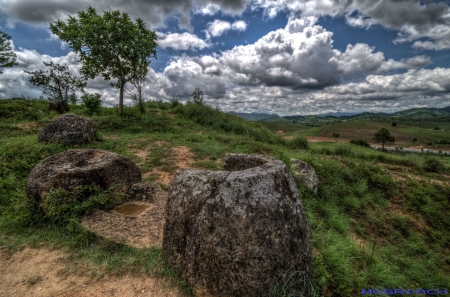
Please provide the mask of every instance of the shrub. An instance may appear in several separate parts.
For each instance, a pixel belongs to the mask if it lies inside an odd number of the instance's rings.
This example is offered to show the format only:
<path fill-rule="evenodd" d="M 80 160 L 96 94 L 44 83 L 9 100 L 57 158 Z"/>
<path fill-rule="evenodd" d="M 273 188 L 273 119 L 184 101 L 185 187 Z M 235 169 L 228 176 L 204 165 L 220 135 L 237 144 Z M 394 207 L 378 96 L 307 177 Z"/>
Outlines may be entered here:
<path fill-rule="evenodd" d="M 354 155 L 350 147 L 345 146 L 341 145 L 340 145 L 336 147 L 335 151 L 335 155 L 345 156 L 350 157 Z"/>
<path fill-rule="evenodd" d="M 350 140 L 350 143 L 353 144 L 362 146 L 367 147 L 371 147 L 369 143 L 361 139 L 353 139 L 355 140 Z"/>
<path fill-rule="evenodd" d="M 171 108 L 174 108 L 180 104 L 180 103 L 176 98 L 172 98 L 170 101 Z"/>
<path fill-rule="evenodd" d="M 307 139 L 304 137 L 298 137 L 298 136 L 294 138 L 289 142 L 289 147 L 293 149 L 308 149 L 309 147 L 309 145 Z"/>
<path fill-rule="evenodd" d="M 44 195 L 44 199 L 43 208 L 47 210 L 45 218 L 56 224 L 64 224 L 68 222 L 72 219 L 78 218 L 88 210 L 94 208 L 110 208 L 124 201 L 126 195 L 116 193 L 113 188 L 103 192 L 99 187 L 95 185 L 90 186 L 78 186 L 71 192 L 59 188 L 50 190 L 50 192 Z"/>
<path fill-rule="evenodd" d="M 84 105 L 89 116 L 93 115 L 94 112 L 98 115 L 99 115 L 101 111 L 101 103 L 102 103 L 101 99 L 101 95 L 99 93 L 96 93 L 92 94 L 86 94 L 81 97 L 83 105 Z"/>
<path fill-rule="evenodd" d="M 439 160 L 432 158 L 430 159 L 425 160 L 424 165 L 424 169 L 429 172 L 435 172 L 439 173 L 443 171 L 444 170 L 444 166 Z"/>

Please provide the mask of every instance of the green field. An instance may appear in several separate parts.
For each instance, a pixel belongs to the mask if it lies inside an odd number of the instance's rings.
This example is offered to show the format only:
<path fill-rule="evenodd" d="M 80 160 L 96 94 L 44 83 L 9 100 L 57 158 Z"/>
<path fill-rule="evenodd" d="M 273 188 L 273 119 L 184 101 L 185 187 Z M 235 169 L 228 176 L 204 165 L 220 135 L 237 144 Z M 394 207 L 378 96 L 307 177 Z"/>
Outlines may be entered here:
<path fill-rule="evenodd" d="M 261 122 L 261 124 L 273 132 L 279 130 L 283 130 L 285 136 L 301 136 L 305 137 L 309 136 L 332 137 L 333 133 L 340 133 L 339 139 L 361 139 L 372 143 L 372 138 L 375 132 L 382 128 L 387 128 L 396 139 L 395 146 L 415 146 L 420 145 L 426 148 L 435 149 L 450 150 L 450 145 L 439 144 L 438 141 L 445 141 L 450 142 L 450 123 L 429 123 L 427 124 L 443 130 L 438 130 L 427 128 L 423 128 L 419 126 L 413 126 L 398 124 L 394 127 L 391 123 L 384 122 L 364 121 L 343 121 L 330 124 L 322 125 L 318 127 L 310 127 L 300 123 L 273 123 Z M 412 141 L 416 137 L 417 143 Z M 421 125 L 418 121 L 417 125 Z"/>
<path fill-rule="evenodd" d="M 270 155 L 283 161 L 290 168 L 290 157 L 303 160 L 314 166 L 320 181 L 317 197 L 299 182 L 298 186 L 311 230 L 313 249 L 313 296 L 361 296 L 361 288 L 450 288 L 450 157 L 419 154 L 387 153 L 347 143 L 311 143 L 305 149 L 304 142 L 294 139 L 285 139 L 271 131 L 281 129 L 293 136 L 327 136 L 336 131 L 342 134 L 341 138 L 353 136 L 350 131 L 363 139 L 379 128 L 385 127 L 400 137 L 417 138 L 421 141 L 448 139 L 448 131 L 432 131 L 421 128 L 400 125 L 393 127 L 388 123 L 366 122 L 342 122 L 319 127 L 307 127 L 299 124 L 267 123 L 267 129 L 259 123 L 249 122 L 203 105 L 147 102 L 145 114 L 140 114 L 136 107 L 126 107 L 121 118 L 113 108 L 102 108 L 102 114 L 90 117 L 96 123 L 99 133 L 97 141 L 82 147 L 102 149 L 122 154 L 139 163 L 142 173 L 165 172 L 172 174 L 178 170 L 177 164 L 167 151 L 185 146 L 193 153 L 193 167 L 214 170 L 220 170 L 226 153 L 253 153 Z M 47 110 L 45 102 L 29 100 L 0 100 L 0 196 L 0 250 L 13 254 L 27 247 L 44 247 L 60 249 L 69 255 L 63 260 L 72 273 L 84 273 L 96 278 L 109 275 L 156 276 L 177 286 L 180 295 L 193 296 L 195 292 L 176 271 L 166 265 L 162 256 L 161 248 L 139 249 L 107 241 L 81 227 L 78 214 L 71 212 L 57 219 L 43 215 L 27 197 L 25 191 L 26 180 L 31 169 L 48 156 L 80 146 L 46 145 L 37 141 L 37 133 L 58 114 Z M 168 187 L 157 174 L 151 174 L 144 180 L 160 182 L 164 190 Z M 151 147 L 149 157 L 143 162 L 136 152 Z M 87 116 L 82 106 L 71 105 L 71 113 Z M 293 296 L 286 292 L 268 292 L 268 296 Z"/>

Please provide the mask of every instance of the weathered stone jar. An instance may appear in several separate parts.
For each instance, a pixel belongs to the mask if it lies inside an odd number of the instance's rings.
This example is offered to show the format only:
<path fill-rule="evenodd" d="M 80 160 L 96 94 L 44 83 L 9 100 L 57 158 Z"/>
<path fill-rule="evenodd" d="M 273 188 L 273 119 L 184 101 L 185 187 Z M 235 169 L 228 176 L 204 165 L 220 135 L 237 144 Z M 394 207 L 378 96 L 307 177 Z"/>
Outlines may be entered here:
<path fill-rule="evenodd" d="M 44 194 L 49 193 L 52 188 L 60 188 L 71 192 L 76 186 L 88 186 L 94 184 L 106 190 L 113 186 L 121 187 L 117 191 L 126 194 L 132 185 L 141 180 L 141 172 L 138 166 L 126 157 L 116 153 L 95 149 L 76 149 L 63 152 L 50 156 L 42 161 L 32 169 L 27 178 L 26 189 L 27 196 L 42 206 Z"/>
<path fill-rule="evenodd" d="M 67 145 L 82 144 L 92 143 L 96 138 L 96 125 L 91 119 L 69 113 L 57 118 L 41 130 L 38 136 L 38 141 L 48 143 L 60 141 Z"/>
<path fill-rule="evenodd" d="M 163 252 L 168 262 L 182 273 L 201 296 L 202 291 L 213 296 L 266 296 L 277 283 L 283 284 L 295 272 L 296 290 L 305 296 L 309 296 L 312 260 L 311 251 L 310 232 L 295 182 L 284 163 L 274 158 L 258 155 L 228 154 L 225 159 L 224 171 L 212 171 L 189 169 L 179 171 L 175 176 L 170 186 L 166 212 L 163 241 Z"/>

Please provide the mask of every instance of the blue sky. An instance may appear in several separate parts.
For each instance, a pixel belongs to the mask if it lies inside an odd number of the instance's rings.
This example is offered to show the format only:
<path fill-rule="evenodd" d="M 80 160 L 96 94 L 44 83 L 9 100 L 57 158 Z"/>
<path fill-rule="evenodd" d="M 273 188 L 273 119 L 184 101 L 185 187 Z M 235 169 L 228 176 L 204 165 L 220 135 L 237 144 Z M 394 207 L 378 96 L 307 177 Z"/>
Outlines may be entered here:
<path fill-rule="evenodd" d="M 204 91 L 208 103 L 225 111 L 276 113 L 280 115 L 305 114 L 317 114 L 331 112 L 391 112 L 414 107 L 442 107 L 450 105 L 450 1 L 420 1 L 411 0 L 393 1 L 271 0 L 218 0 L 214 1 L 192 0 L 183 1 L 169 0 L 120 0 L 94 4 L 84 0 L 73 1 L 53 0 L 0 0 L 0 30 L 12 35 L 12 41 L 19 65 L 6 69 L 0 76 L 0 98 L 23 97 L 37 98 L 43 91 L 29 84 L 28 77 L 22 70 L 45 69 L 43 62 L 50 61 L 68 65 L 74 75 L 78 75 L 81 66 L 72 50 L 49 32 L 49 24 L 93 5 L 100 14 L 109 8 L 128 12 L 132 18 L 141 17 L 149 28 L 157 32 L 159 46 L 156 60 L 152 59 L 147 80 L 146 99 L 151 100 L 169 100 L 174 97 L 182 100 L 197 87 Z M 101 93 L 105 105 L 112 106 L 118 102 L 118 92 L 100 77 L 88 82 L 88 91 Z M 128 85 L 129 92 L 133 92 L 132 85 Z M 125 104 L 132 104 L 127 98 Z"/>

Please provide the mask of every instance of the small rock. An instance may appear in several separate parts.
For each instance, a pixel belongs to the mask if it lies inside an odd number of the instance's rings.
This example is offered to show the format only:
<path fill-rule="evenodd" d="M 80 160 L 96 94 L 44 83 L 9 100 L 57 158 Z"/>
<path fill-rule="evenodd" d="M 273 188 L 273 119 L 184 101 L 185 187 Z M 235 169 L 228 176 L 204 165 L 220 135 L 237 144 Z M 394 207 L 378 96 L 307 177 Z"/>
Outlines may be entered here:
<path fill-rule="evenodd" d="M 304 183 L 307 187 L 311 189 L 315 195 L 317 195 L 319 180 L 318 176 L 314 168 L 309 164 L 303 161 L 301 161 L 297 159 L 292 158 L 290 161 L 291 161 L 291 166 L 293 170 L 293 176 L 295 179 L 300 181 Z"/>

